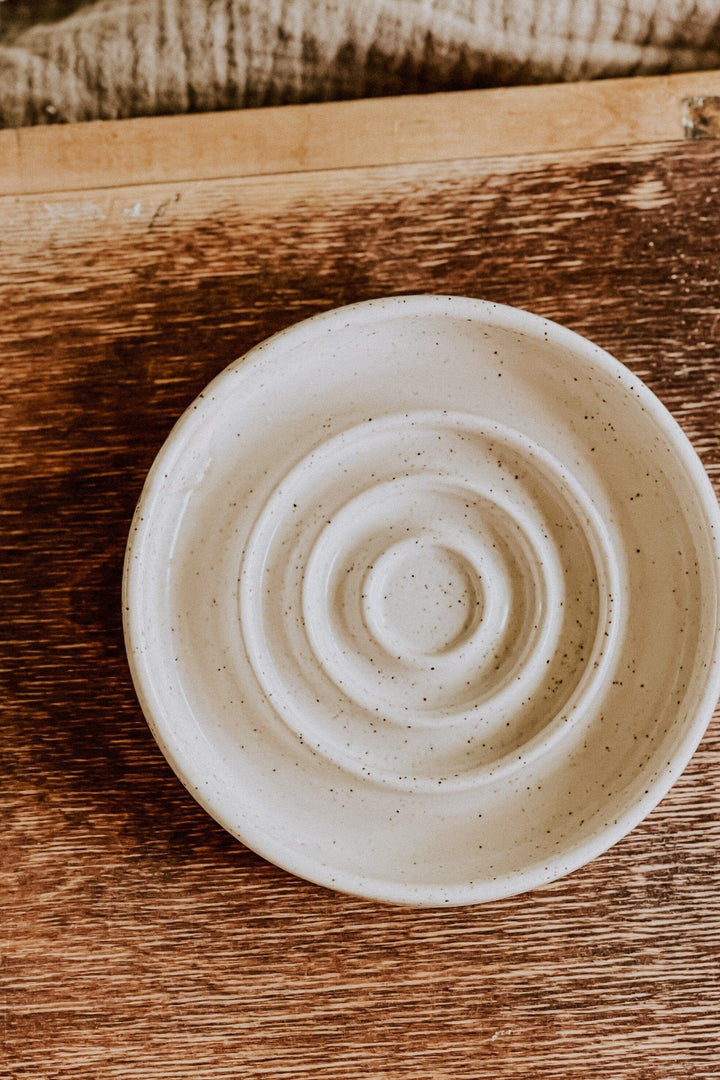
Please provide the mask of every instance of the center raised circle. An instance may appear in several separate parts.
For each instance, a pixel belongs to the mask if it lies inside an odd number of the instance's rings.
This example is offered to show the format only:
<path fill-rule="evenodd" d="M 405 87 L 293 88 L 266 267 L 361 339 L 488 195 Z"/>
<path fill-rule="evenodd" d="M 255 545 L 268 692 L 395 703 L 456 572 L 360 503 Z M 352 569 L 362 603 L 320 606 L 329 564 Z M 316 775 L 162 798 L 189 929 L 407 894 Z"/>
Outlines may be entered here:
<path fill-rule="evenodd" d="M 482 585 L 477 571 L 462 554 L 440 543 L 414 538 L 396 543 L 378 558 L 367 574 L 362 593 L 364 619 L 372 635 L 387 652 L 401 658 L 437 658 L 462 644 L 473 632 L 482 617 Z"/>

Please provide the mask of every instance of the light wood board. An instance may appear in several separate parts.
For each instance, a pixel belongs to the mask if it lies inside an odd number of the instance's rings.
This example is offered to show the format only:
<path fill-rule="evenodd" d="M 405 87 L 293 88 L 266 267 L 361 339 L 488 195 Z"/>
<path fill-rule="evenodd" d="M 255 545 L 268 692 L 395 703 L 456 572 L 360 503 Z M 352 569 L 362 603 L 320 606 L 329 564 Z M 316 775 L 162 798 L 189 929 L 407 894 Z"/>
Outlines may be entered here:
<path fill-rule="evenodd" d="M 14 194 L 279 173 L 560 151 L 650 143 L 705 135 L 703 109 L 694 102 L 720 95 L 720 71 L 656 77 L 462 92 L 237 111 L 200 115 L 148 118 L 0 131 L 0 194 Z"/>

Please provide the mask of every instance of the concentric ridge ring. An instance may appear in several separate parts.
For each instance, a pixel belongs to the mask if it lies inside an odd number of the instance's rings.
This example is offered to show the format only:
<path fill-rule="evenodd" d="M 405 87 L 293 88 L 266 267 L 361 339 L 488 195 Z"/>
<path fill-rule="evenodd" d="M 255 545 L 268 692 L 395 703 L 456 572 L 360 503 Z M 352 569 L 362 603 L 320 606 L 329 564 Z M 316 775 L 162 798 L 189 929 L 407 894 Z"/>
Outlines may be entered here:
<path fill-rule="evenodd" d="M 459 412 L 425 411 L 391 415 L 363 422 L 318 445 L 285 476 L 262 507 L 245 550 L 240 573 L 239 602 L 243 644 L 253 670 L 275 713 L 306 746 L 350 773 L 405 790 L 458 789 L 500 777 L 548 750 L 587 710 L 612 677 L 613 658 L 621 632 L 622 557 L 590 501 L 565 468 L 541 447 L 510 428 Z"/>

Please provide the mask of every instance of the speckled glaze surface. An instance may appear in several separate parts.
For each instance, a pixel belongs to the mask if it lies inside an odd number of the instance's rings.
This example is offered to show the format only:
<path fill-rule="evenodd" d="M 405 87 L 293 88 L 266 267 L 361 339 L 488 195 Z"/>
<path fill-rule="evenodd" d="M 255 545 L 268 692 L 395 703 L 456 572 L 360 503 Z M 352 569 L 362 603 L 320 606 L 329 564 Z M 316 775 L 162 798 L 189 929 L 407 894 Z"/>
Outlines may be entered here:
<path fill-rule="evenodd" d="M 292 872 L 332 888 L 393 902 L 432 905 L 482 902 L 529 889 L 569 872 L 604 851 L 644 817 L 677 778 L 700 740 L 720 691 L 720 513 L 708 479 L 685 436 L 653 394 L 607 353 L 562 327 L 521 311 L 464 297 L 413 296 L 372 301 L 329 312 L 275 335 L 217 377 L 178 422 L 149 473 L 128 542 L 123 595 L 126 642 L 136 690 L 155 738 L 180 779 L 217 820 L 251 848 Z"/>

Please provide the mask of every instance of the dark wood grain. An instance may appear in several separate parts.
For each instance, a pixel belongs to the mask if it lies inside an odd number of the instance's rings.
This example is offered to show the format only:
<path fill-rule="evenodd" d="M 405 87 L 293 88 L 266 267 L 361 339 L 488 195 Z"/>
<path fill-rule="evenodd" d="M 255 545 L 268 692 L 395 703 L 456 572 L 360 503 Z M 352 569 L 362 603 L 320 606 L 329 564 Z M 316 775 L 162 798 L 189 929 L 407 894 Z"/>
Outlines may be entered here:
<path fill-rule="evenodd" d="M 156 749 L 136 703 L 122 644 L 119 593 L 125 537 L 145 473 L 176 417 L 210 378 L 253 343 L 303 317 L 348 301 L 404 291 L 453 292 L 511 303 L 559 320 L 611 350 L 656 390 L 689 434 L 717 486 L 720 482 L 720 147 L 703 141 L 567 156 L 369 169 L 0 200 L 1 499 L 2 851 L 7 1075 L 16 1078 L 316 1078 L 406 1078 L 698 1080 L 717 1076 L 720 1008 L 720 725 L 715 721 L 682 779 L 645 823 L 603 857 L 565 880 L 525 896 L 482 907 L 444 911 L 399 910 L 329 893 L 273 868 L 225 834 L 187 795 Z"/>

